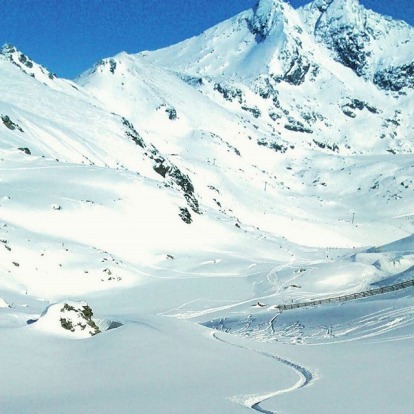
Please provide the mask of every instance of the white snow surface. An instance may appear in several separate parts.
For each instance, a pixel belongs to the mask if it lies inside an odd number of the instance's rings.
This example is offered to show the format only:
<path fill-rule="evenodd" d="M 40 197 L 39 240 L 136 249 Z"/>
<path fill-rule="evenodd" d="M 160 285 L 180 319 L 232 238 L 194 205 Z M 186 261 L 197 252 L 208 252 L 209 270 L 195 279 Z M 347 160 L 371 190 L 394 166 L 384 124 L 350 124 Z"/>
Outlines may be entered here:
<path fill-rule="evenodd" d="M 413 61 L 413 28 L 366 10 L 356 1 L 318 0 L 298 10 L 279 0 L 262 0 L 255 7 L 191 39 L 165 49 L 133 55 L 122 53 L 98 63 L 74 82 L 58 78 L 13 47 L 5 45 L 0 56 L 0 363 L 2 370 L 1 413 L 181 413 L 336 413 L 365 412 L 406 414 L 412 411 L 414 318 L 413 287 L 364 299 L 280 312 L 276 306 L 346 295 L 414 279 L 413 89 L 408 82 L 399 90 L 382 89 L 373 82 L 374 72 Z M 365 45 L 370 54 L 360 74 L 341 63 L 326 34 L 348 23 L 356 34 L 368 26 L 371 38 Z M 102 332 L 92 336 L 77 317 L 86 304 L 93 310 L 93 319 Z M 64 330 L 61 319 L 70 318 L 76 330 Z"/>

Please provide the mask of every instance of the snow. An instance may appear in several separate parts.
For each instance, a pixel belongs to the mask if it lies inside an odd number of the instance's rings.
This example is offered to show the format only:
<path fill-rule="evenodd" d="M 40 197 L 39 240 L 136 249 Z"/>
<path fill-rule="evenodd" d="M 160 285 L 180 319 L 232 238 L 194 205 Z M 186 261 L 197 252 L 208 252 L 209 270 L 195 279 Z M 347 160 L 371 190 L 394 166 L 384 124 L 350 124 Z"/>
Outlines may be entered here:
<path fill-rule="evenodd" d="M 8 308 L 9 306 L 9 305 L 4 299 L 0 298 L 0 308 Z"/>
<path fill-rule="evenodd" d="M 100 332 L 95 323 L 87 313 L 90 309 L 85 301 L 77 302 L 69 301 L 52 304 L 43 312 L 38 320 L 32 324 L 34 328 L 45 333 L 78 339 L 87 338 Z"/>
<path fill-rule="evenodd" d="M 390 412 L 406 414 L 412 406 L 413 288 L 346 302 L 280 312 L 276 306 L 342 296 L 414 279 L 414 263 L 412 89 L 406 87 L 401 94 L 382 90 L 336 60 L 332 50 L 312 32 L 321 13 L 315 2 L 299 10 L 276 0 L 262 0 L 257 8 L 242 13 L 192 39 L 159 51 L 130 55 L 123 53 L 100 62 L 73 82 L 49 77 L 45 69 L 33 62 L 31 73 L 12 63 L 3 49 L 0 60 L 0 334 L 2 374 L 1 412 L 84 413 L 244 413 L 248 409 L 263 412 Z M 376 30 L 366 71 L 396 62 L 395 41 L 404 52 L 404 58 L 412 56 L 412 29 L 363 9 L 357 2 L 347 2 L 344 15 L 337 0 L 326 13 L 326 23 L 331 29 L 333 16 L 358 26 L 362 17 Z M 87 305 L 93 310 L 93 321 L 101 332 L 92 335 L 81 314 Z M 259 36 L 250 29 L 256 18 L 264 32 Z M 185 208 L 191 217 L 190 225 L 179 216 Z M 13 60 L 21 63 L 19 50 L 12 51 Z"/>

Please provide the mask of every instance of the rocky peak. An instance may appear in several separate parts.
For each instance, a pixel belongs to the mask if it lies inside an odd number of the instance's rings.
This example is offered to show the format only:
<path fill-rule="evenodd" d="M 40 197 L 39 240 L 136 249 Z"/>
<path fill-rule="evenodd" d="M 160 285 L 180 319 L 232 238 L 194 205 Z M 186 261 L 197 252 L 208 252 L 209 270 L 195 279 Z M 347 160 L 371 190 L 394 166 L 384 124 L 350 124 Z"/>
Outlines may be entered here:
<path fill-rule="evenodd" d="M 20 66 L 23 66 L 28 69 L 32 69 L 34 65 L 33 61 L 27 56 L 16 49 L 13 45 L 9 44 L 5 44 L 1 49 L 0 53 L 9 60 L 13 63 Z"/>
<path fill-rule="evenodd" d="M 360 77 L 365 74 L 368 59 L 371 52 L 367 49 L 370 39 L 369 33 L 366 29 L 366 15 L 362 7 L 357 0 L 316 0 L 314 6 L 320 13 L 314 25 L 314 33 L 317 40 L 326 44 L 335 54 L 338 61 L 355 71 Z"/>
<path fill-rule="evenodd" d="M 314 6 L 321 13 L 315 25 L 315 30 L 317 31 L 319 26 L 323 26 L 327 24 L 331 26 L 351 26 L 360 28 L 366 21 L 366 10 L 360 4 L 358 0 L 315 0 Z"/>
<path fill-rule="evenodd" d="M 20 51 L 14 46 L 10 44 L 5 44 L 0 50 L 0 55 L 4 56 L 4 57 L 14 65 L 18 67 L 24 73 L 45 83 L 48 83 L 56 78 L 57 78 L 56 74 L 52 73 L 45 68 L 39 65 L 26 55 Z"/>
<path fill-rule="evenodd" d="M 332 10 L 337 9 L 342 10 L 347 8 L 349 10 L 355 9 L 357 7 L 361 7 L 359 1 L 360 0 L 314 0 L 313 4 L 321 11 L 324 12 L 329 9 L 328 8 Z"/>
<path fill-rule="evenodd" d="M 304 45 L 307 40 L 302 27 L 303 23 L 298 14 L 289 4 L 281 0 L 260 0 L 254 8 L 250 23 L 249 29 L 256 37 L 256 43 L 267 43 L 263 49 L 267 54 L 267 60 L 265 66 L 271 75 L 276 82 L 285 81 L 294 85 L 298 85 L 304 82 L 306 74 L 308 73 L 312 65 L 310 54 L 304 51 Z"/>
<path fill-rule="evenodd" d="M 305 10 L 304 16 L 309 25 L 315 27 L 324 20 L 335 17 L 339 20 L 353 18 L 353 14 L 358 13 L 358 10 L 363 10 L 363 7 L 360 5 L 358 0 L 314 0 L 298 10 Z"/>
<path fill-rule="evenodd" d="M 394 20 L 364 8 L 357 0 L 315 0 L 299 10 L 308 32 L 313 35 L 316 41 L 325 45 L 332 53 L 334 59 L 351 69 L 359 76 L 374 82 L 377 86 L 383 89 L 398 90 L 407 87 L 412 88 L 412 79 L 408 82 L 404 82 L 404 73 L 410 75 L 413 66 L 412 55 L 412 49 L 414 42 L 414 32 L 412 28 L 403 22 Z M 398 55 L 394 52 L 398 51 Z"/>
<path fill-rule="evenodd" d="M 259 38 L 264 39 L 269 35 L 273 28 L 284 20 L 283 12 L 286 5 L 282 0 L 259 0 L 254 9 L 254 15 L 252 21 L 252 30 Z"/>
<path fill-rule="evenodd" d="M 323 13 L 324 13 L 332 2 L 334 0 L 316 0 L 313 2 L 313 6 L 319 11 Z"/>

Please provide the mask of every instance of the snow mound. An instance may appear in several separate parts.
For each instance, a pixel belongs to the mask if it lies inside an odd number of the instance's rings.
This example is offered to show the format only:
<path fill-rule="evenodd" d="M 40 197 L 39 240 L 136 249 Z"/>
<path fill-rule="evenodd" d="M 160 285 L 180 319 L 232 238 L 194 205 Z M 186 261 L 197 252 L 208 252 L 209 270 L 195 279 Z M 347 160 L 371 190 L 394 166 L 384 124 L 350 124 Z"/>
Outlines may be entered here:
<path fill-rule="evenodd" d="M 93 336 L 101 332 L 99 328 L 92 318 L 93 314 L 92 310 L 85 301 L 81 301 L 77 302 L 73 301 L 66 301 L 54 304 L 48 307 L 43 313 L 39 319 L 34 325 L 37 328 L 45 332 L 56 334 L 60 336 L 65 336 L 80 339 Z"/>
<path fill-rule="evenodd" d="M 100 330 L 101 332 L 110 330 L 118 328 L 124 325 L 120 321 L 104 319 L 97 319 L 94 321 Z"/>

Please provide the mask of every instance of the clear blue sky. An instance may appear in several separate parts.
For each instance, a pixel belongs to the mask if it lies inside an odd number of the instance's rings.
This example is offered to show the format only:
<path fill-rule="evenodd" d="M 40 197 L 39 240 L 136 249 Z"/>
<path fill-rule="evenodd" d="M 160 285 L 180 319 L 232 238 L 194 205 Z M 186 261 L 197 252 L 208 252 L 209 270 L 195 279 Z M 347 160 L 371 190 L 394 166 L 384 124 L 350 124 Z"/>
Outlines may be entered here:
<path fill-rule="evenodd" d="M 122 51 L 132 53 L 164 47 L 198 34 L 217 23 L 253 6 L 257 0 L 0 0 L 0 44 L 11 43 L 23 52 L 61 77 L 73 78 L 102 58 L 112 56 Z M 365 6 L 381 13 L 405 20 L 414 26 L 414 0 L 360 0 Z M 290 0 L 291 4 L 296 7 L 310 1 L 307 0 Z"/>

